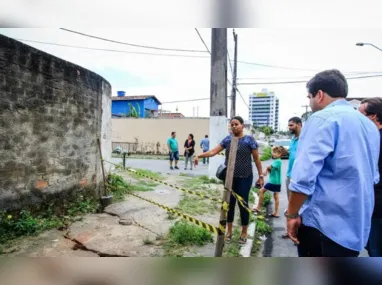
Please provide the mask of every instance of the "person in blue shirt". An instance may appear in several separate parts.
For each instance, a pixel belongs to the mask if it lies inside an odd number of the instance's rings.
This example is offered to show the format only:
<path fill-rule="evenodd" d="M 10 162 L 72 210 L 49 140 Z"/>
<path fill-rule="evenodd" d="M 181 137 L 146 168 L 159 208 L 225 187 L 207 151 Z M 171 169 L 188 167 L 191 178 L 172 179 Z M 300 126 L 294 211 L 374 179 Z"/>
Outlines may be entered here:
<path fill-rule="evenodd" d="M 233 174 L 232 191 L 236 193 L 243 198 L 244 202 L 248 205 L 249 197 L 253 182 L 253 174 L 252 159 L 255 162 L 259 177 L 256 183 L 263 187 L 264 183 L 264 177 L 262 171 L 262 167 L 258 150 L 258 145 L 253 136 L 245 135 L 244 132 L 244 122 L 243 118 L 239 116 L 235 116 L 230 120 L 232 135 L 229 135 L 222 140 L 220 144 L 208 152 L 195 156 L 194 163 L 196 167 L 200 158 L 209 157 L 213 157 L 219 154 L 225 149 L 225 164 L 227 167 L 229 159 L 231 146 L 231 142 L 234 136 L 239 139 L 235 164 Z M 227 218 L 227 230 L 225 240 L 228 243 L 232 241 L 233 233 L 233 224 L 235 212 L 236 198 L 231 193 Z M 249 213 L 239 202 L 239 206 L 242 229 L 238 243 L 242 245 L 247 242 L 247 233 L 249 222 Z"/>
<path fill-rule="evenodd" d="M 379 183 L 378 161 L 380 149 L 380 137 L 378 129 L 370 120 L 353 108 L 351 104 L 345 100 L 348 93 L 348 84 L 342 73 L 337 70 L 327 70 L 317 74 L 307 83 L 308 95 L 313 113 L 305 123 L 302 129 L 291 178 L 290 187 L 291 192 L 288 207 L 284 214 L 287 219 L 287 226 L 288 234 L 292 241 L 298 244 L 298 255 L 302 257 L 345 257 L 358 256 L 360 251 L 364 249 L 368 240 L 371 224 L 371 219 L 374 206 L 374 184 Z"/>
<path fill-rule="evenodd" d="M 380 181 L 374 188 L 375 200 L 375 204 L 371 223 L 371 227 L 369 239 L 367 246 L 367 250 L 370 257 L 382 257 L 382 183 L 380 177 Z M 373 98 L 368 98 L 363 100 L 359 108 L 359 111 L 372 121 L 376 126 L 380 132 L 381 148 L 382 148 L 382 98 L 378 97 Z M 379 174 L 381 177 L 382 169 L 382 150 L 380 148 L 379 165 Z"/>
<path fill-rule="evenodd" d="M 170 138 L 168 138 L 167 143 L 168 148 L 169 150 L 170 168 L 172 170 L 174 170 L 173 163 L 174 159 L 175 161 L 175 169 L 179 169 L 178 166 L 179 157 L 179 153 L 178 142 L 176 138 L 176 132 L 172 132 Z"/>
<path fill-rule="evenodd" d="M 206 135 L 204 139 L 201 141 L 200 146 L 202 149 L 204 154 L 205 153 L 209 151 L 209 149 L 210 142 L 208 136 L 209 135 Z M 209 161 L 209 158 L 203 158 L 203 164 L 206 164 L 206 161 L 208 165 Z"/>
<path fill-rule="evenodd" d="M 301 118 L 297 117 L 293 117 L 289 119 L 288 124 L 289 132 L 293 135 L 289 148 L 289 160 L 288 167 L 286 175 L 286 183 L 287 195 L 289 201 L 290 192 L 290 188 L 289 187 L 291 175 L 296 155 L 299 138 L 301 131 L 302 126 L 302 122 Z M 285 239 L 289 238 L 288 234 L 286 231 L 281 237 Z"/>

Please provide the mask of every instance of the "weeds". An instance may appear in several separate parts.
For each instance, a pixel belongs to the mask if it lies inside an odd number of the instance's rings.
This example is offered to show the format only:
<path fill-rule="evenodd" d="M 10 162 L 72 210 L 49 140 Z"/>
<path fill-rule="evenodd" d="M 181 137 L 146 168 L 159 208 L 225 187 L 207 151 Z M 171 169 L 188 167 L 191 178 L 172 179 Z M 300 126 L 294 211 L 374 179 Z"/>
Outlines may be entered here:
<path fill-rule="evenodd" d="M 264 235 L 272 233 L 272 227 L 265 222 L 266 221 L 261 220 L 257 220 L 256 226 L 256 230 L 260 235 Z"/>
<path fill-rule="evenodd" d="M 111 187 L 110 188 L 113 194 L 113 199 L 116 201 L 122 201 L 125 199 L 125 195 L 131 192 L 145 192 L 155 190 L 152 188 L 158 185 L 158 184 L 154 182 L 148 181 L 139 181 L 139 184 L 130 184 L 125 181 L 121 176 L 117 174 L 111 173 L 108 178 L 109 184 L 109 185 L 113 186 Z"/>
<path fill-rule="evenodd" d="M 182 200 L 179 203 L 177 208 L 181 211 L 190 215 L 200 215 L 208 213 L 211 211 L 211 205 L 210 201 L 207 200 L 199 197 L 191 196 L 184 196 Z"/>
<path fill-rule="evenodd" d="M 240 255 L 240 246 L 237 241 L 239 240 L 240 236 L 240 226 L 238 225 L 233 229 L 232 236 L 232 242 L 228 244 L 226 244 L 223 254 L 223 257 L 239 257 Z"/>
<path fill-rule="evenodd" d="M 85 198 L 81 195 L 70 204 L 68 206 L 66 213 L 68 215 L 55 215 L 50 207 L 45 213 L 37 215 L 32 214 L 30 211 L 24 210 L 20 211 L 15 217 L 6 212 L 0 212 L 0 254 L 2 251 L 1 246 L 5 248 L 11 244 L 13 240 L 23 237 L 36 235 L 46 230 L 67 226 L 68 221 L 72 221 L 74 217 L 88 213 L 93 213 L 97 211 L 99 204 L 95 198 Z"/>
<path fill-rule="evenodd" d="M 136 172 L 141 174 L 155 179 L 162 180 L 165 178 L 158 172 L 154 172 L 149 170 L 143 169 L 136 169 L 134 170 L 138 171 Z M 131 172 L 132 176 L 136 178 L 141 178 L 144 177 L 140 175 L 135 173 Z"/>
<path fill-rule="evenodd" d="M 265 207 L 266 207 L 270 204 L 271 204 L 273 195 L 268 191 L 264 193 L 264 198 L 262 206 Z M 259 189 L 257 188 L 253 188 L 253 191 L 257 194 L 259 195 Z"/>
<path fill-rule="evenodd" d="M 177 221 L 170 229 L 164 247 L 167 256 L 183 256 L 184 251 L 187 250 L 187 246 L 192 246 L 194 245 L 201 246 L 205 245 L 210 242 L 213 242 L 213 238 L 211 233 L 206 230 L 202 228 L 185 221 Z"/>
<path fill-rule="evenodd" d="M 182 200 L 179 203 L 177 208 L 183 212 L 192 215 L 199 215 L 216 212 L 220 207 L 219 203 L 203 198 L 197 196 L 191 195 L 184 195 Z M 211 179 L 207 176 L 199 176 L 196 177 L 185 179 L 182 186 L 187 189 L 192 190 L 201 194 L 206 195 L 210 197 L 215 198 L 220 200 L 222 195 L 221 191 L 216 184 L 217 183 L 216 179 Z"/>

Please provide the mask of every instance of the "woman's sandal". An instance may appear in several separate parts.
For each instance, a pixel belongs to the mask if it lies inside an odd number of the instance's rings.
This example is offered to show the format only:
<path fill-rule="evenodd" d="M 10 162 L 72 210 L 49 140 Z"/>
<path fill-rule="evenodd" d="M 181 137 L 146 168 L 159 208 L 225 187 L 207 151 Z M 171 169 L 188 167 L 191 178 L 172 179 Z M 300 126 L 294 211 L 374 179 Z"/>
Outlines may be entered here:
<path fill-rule="evenodd" d="M 262 214 L 263 213 L 259 210 L 255 208 L 251 209 L 252 213 L 258 214 Z"/>
<path fill-rule="evenodd" d="M 226 235 L 225 237 L 225 241 L 226 243 L 230 243 L 232 240 L 232 234 L 230 235 Z"/>
<path fill-rule="evenodd" d="M 240 237 L 239 242 L 240 245 L 242 245 L 246 244 L 247 240 L 247 238 L 245 237 Z"/>

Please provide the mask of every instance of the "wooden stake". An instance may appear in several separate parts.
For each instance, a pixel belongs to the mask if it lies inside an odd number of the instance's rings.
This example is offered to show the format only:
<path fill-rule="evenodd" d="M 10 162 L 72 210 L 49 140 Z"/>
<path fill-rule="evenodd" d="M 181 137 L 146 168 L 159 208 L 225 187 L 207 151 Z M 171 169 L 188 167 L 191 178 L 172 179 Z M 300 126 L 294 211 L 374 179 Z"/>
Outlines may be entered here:
<path fill-rule="evenodd" d="M 99 149 L 100 156 L 101 160 L 101 165 L 103 178 L 104 188 L 104 195 L 107 196 L 106 178 L 105 176 L 104 165 L 102 153 L 101 147 L 101 143 L 99 138 L 98 137 L 97 141 Z"/>
<path fill-rule="evenodd" d="M 223 201 L 229 204 L 231 195 L 231 192 L 228 190 L 232 190 L 234 172 L 236 160 L 239 138 L 233 136 L 231 142 L 227 168 L 226 172 L 225 189 L 223 195 Z M 217 241 L 215 251 L 215 257 L 221 257 L 223 253 L 225 236 L 224 234 L 217 236 Z M 225 227 L 227 222 L 227 211 L 222 208 L 221 210 L 219 223 Z"/>

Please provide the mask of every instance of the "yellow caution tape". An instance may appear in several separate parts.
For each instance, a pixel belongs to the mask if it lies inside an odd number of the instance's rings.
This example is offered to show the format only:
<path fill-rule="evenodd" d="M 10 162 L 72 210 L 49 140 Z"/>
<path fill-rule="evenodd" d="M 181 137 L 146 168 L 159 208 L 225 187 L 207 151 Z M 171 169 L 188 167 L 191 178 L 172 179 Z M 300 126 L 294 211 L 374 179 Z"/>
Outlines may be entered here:
<path fill-rule="evenodd" d="M 124 169 L 125 171 L 134 173 L 140 176 L 151 180 L 159 183 L 173 188 L 184 192 L 190 194 L 198 196 L 202 198 L 210 200 L 216 202 L 222 203 L 223 201 L 219 199 L 210 197 L 206 195 L 199 193 L 195 191 L 188 190 L 180 187 L 176 185 L 171 184 L 160 180 L 141 173 L 133 169 L 129 168 L 128 169 Z M 113 163 L 105 160 L 102 161 L 104 161 L 111 164 L 119 167 L 119 165 Z"/>
<path fill-rule="evenodd" d="M 222 203 L 223 206 L 226 206 L 227 209 L 223 208 L 227 211 L 228 211 L 228 204 L 226 205 L 224 204 L 225 202 L 221 200 L 207 196 L 208 195 L 201 194 L 195 191 L 188 190 L 180 187 L 176 185 L 173 185 L 155 178 L 149 176 L 141 173 L 133 169 L 129 168 L 127 169 L 122 169 L 126 171 L 134 173 L 138 175 L 154 181 L 159 183 L 190 194 L 198 196 L 202 198 L 211 200 L 217 202 Z M 248 212 L 251 214 L 253 214 L 252 210 L 248 208 L 248 203 L 245 201 L 243 197 L 242 197 L 232 190 L 227 190 L 231 192 L 231 193 L 237 200 L 240 205 Z M 116 164 L 106 160 L 102 159 L 102 161 L 106 162 L 115 166 L 120 167 L 120 166 Z"/>
<path fill-rule="evenodd" d="M 199 220 L 195 218 L 180 212 L 174 209 L 151 200 L 140 196 L 134 193 L 130 192 L 127 193 L 127 194 L 135 197 L 157 206 L 167 211 L 168 212 L 172 213 L 196 225 L 200 226 L 210 232 L 219 235 L 224 235 L 225 231 L 225 226 L 224 229 L 220 226 L 219 228 Z M 107 184 L 108 187 L 116 189 L 117 188 L 109 184 Z"/>

